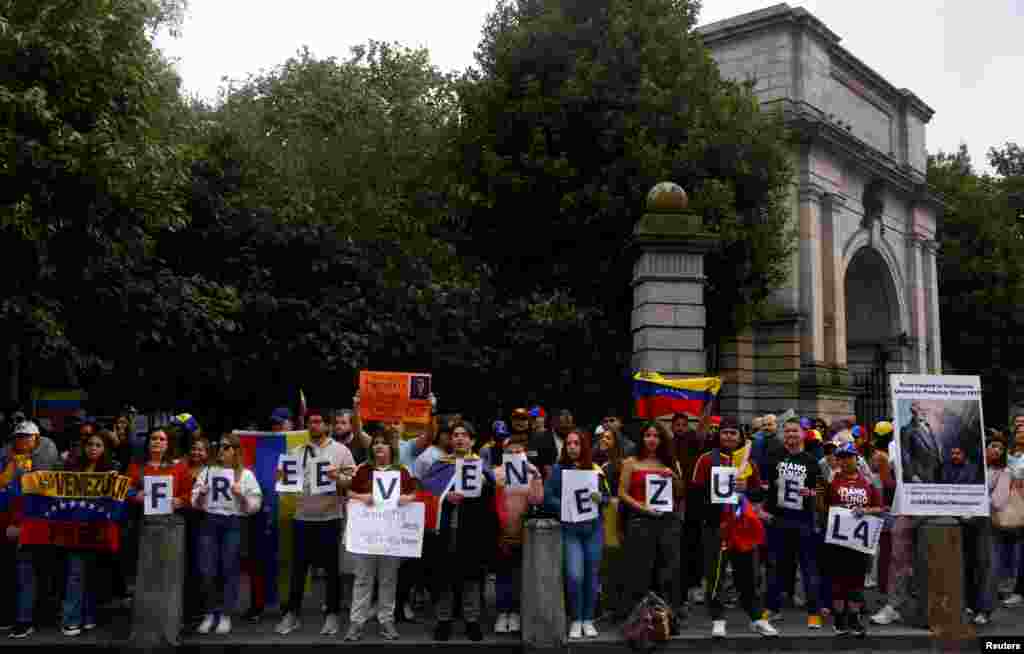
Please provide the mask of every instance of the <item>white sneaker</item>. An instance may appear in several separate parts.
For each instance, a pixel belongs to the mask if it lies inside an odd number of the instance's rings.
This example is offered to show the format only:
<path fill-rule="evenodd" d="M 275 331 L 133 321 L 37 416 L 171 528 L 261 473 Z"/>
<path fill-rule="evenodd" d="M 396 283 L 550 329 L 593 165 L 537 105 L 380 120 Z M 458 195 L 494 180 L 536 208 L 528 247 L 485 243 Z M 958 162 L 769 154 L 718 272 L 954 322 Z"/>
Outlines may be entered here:
<path fill-rule="evenodd" d="M 726 638 L 726 620 L 714 620 L 712 627 L 712 638 Z"/>
<path fill-rule="evenodd" d="M 325 618 L 320 634 L 323 635 L 336 635 L 339 630 L 339 624 L 337 615 L 333 614 L 328 614 Z"/>
<path fill-rule="evenodd" d="M 570 628 L 569 637 L 570 640 L 579 640 L 583 638 L 582 627 L 582 623 L 579 621 L 573 621 Z"/>
<path fill-rule="evenodd" d="M 1013 593 L 1003 601 L 1003 606 L 1008 608 L 1017 607 L 1024 604 L 1024 596 L 1017 593 Z"/>
<path fill-rule="evenodd" d="M 494 628 L 494 633 L 509 633 L 509 617 L 507 613 L 499 613 L 496 620 Z"/>
<path fill-rule="evenodd" d="M 225 635 L 230 634 L 232 626 L 230 617 L 226 615 L 222 615 L 220 619 L 216 628 L 215 633 L 219 635 Z"/>
<path fill-rule="evenodd" d="M 275 633 L 282 635 L 286 635 L 300 628 L 301 623 L 294 613 L 288 612 L 281 620 L 275 628 Z"/>
<path fill-rule="evenodd" d="M 509 613 L 508 616 L 508 633 L 519 633 L 521 629 L 521 619 L 519 613 Z"/>
<path fill-rule="evenodd" d="M 584 621 L 582 625 L 583 636 L 586 638 L 595 638 L 598 636 L 598 632 L 594 625 L 592 621 Z"/>
<path fill-rule="evenodd" d="M 762 636 L 769 637 L 774 637 L 779 635 L 779 633 L 773 625 L 768 620 L 760 619 L 751 623 L 751 630 Z"/>
<path fill-rule="evenodd" d="M 889 605 L 886 605 L 869 619 L 871 623 L 879 625 L 888 625 L 902 620 L 902 617 L 900 613 Z"/>
<path fill-rule="evenodd" d="M 207 613 L 204 617 L 201 623 L 197 629 L 198 634 L 209 634 L 212 629 L 213 629 L 215 616 L 211 613 Z"/>

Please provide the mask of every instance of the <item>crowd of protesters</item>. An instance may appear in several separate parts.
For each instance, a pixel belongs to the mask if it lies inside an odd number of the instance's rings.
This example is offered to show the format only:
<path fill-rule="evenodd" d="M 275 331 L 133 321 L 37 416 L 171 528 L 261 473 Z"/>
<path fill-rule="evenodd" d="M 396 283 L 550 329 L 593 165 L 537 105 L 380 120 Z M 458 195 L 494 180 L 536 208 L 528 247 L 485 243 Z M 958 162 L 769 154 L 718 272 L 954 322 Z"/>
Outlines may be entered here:
<path fill-rule="evenodd" d="M 495 634 L 521 631 L 521 594 L 558 590 L 521 588 L 525 517 L 561 517 L 562 487 L 568 470 L 594 471 L 600 482 L 591 499 L 600 510 L 594 520 L 561 523 L 563 569 L 570 641 L 597 637 L 598 626 L 618 623 L 652 590 L 671 606 L 680 630 L 698 604 L 706 605 L 715 638 L 726 636 L 725 609 L 739 605 L 755 634 L 778 636 L 784 602 L 806 610 L 806 629 L 817 630 L 830 623 L 835 635 L 864 637 L 868 622 L 883 625 L 903 620 L 917 594 L 915 568 L 927 565 L 916 546 L 921 520 L 898 514 L 892 422 L 858 425 L 855 416 L 830 422 L 765 414 L 742 426 L 734 418 L 679 414 L 624 427 L 622 419 L 610 413 L 592 430 L 580 427 L 569 409 L 552 414 L 539 407 L 516 409 L 480 430 L 460 415 L 435 415 L 426 430 L 407 435 L 404 424 L 360 423 L 357 395 L 352 410 L 304 412 L 308 440 L 290 454 L 327 461 L 334 493 L 313 493 L 310 468 L 305 470 L 289 534 L 288 595 L 273 631 L 284 636 L 300 629 L 309 571 L 324 578 L 321 635 L 338 635 L 343 608 L 349 609 L 345 641 L 360 641 L 372 619 L 385 639 L 399 639 L 396 621 L 417 621 L 428 604 L 436 608 L 431 635 L 437 642 L 451 639 L 455 618 L 461 618 L 470 641 L 484 639 L 482 599 L 489 578 L 496 596 Z M 132 479 L 131 510 L 122 525 L 120 556 L 20 543 L 17 503 L 5 515 L 1 574 L 15 590 L 0 601 L 0 627 L 16 639 L 33 634 L 39 613 L 58 613 L 63 634 L 73 637 L 96 627 L 101 598 L 125 606 L 131 600 L 144 478 L 153 474 L 174 477 L 173 509 L 186 519 L 184 612 L 191 628 L 202 634 L 229 634 L 233 618 L 259 623 L 269 614 L 267 580 L 260 567 L 268 536 L 264 489 L 244 464 L 238 435 L 205 436 L 196 418 L 185 413 L 144 434 L 133 433 L 134 416 L 127 411 L 106 429 L 88 419 L 80 422 L 78 439 L 59 448 L 27 415 L 14 416 L 11 438 L 0 456 L 0 487 L 33 470 L 117 471 Z M 992 516 L 962 519 L 966 610 L 975 625 L 987 625 L 996 606 L 1024 606 L 1024 413 L 1006 431 L 988 430 L 984 461 L 971 461 L 956 443 L 943 459 L 943 478 L 972 483 L 988 479 Z M 408 559 L 347 553 L 343 540 L 348 502 L 374 503 L 372 485 L 375 472 L 399 472 L 399 504 L 423 500 L 428 506 L 422 558 Z M 825 518 L 834 505 L 886 519 L 876 556 L 825 543 Z M 461 462 L 482 460 L 485 484 L 479 498 L 431 485 Z M 738 504 L 712 503 L 713 468 L 735 467 Z M 211 473 L 220 467 L 234 470 L 230 507 L 208 503 Z M 502 463 L 504 456 L 527 454 L 529 483 L 510 487 Z M 649 496 L 652 479 L 672 490 L 670 510 L 654 509 Z M 295 417 L 284 407 L 273 411 L 267 427 L 276 432 L 295 430 Z M 779 505 L 781 480 L 798 480 L 800 501 Z M 876 588 L 886 602 L 874 615 L 865 609 L 865 589 Z M 242 574 L 249 575 L 248 611 L 240 616 Z"/>

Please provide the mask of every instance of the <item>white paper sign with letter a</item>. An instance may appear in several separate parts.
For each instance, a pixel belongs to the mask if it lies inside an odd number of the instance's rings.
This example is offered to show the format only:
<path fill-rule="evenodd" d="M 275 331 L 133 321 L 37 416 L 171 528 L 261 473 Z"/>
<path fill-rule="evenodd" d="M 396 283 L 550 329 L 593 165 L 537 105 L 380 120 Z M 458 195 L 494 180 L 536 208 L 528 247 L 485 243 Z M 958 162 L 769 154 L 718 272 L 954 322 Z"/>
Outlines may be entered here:
<path fill-rule="evenodd" d="M 337 488 L 336 481 L 328 476 L 328 471 L 332 465 L 331 461 L 326 458 L 311 458 L 308 463 L 311 468 L 312 475 L 311 486 L 311 494 L 316 495 L 323 495 L 337 493 Z"/>
<path fill-rule="evenodd" d="M 737 504 L 739 501 L 739 496 L 735 488 L 735 484 L 738 471 L 736 467 L 720 466 L 715 466 L 711 468 L 710 477 L 710 482 L 711 504 Z"/>
<path fill-rule="evenodd" d="M 476 498 L 481 497 L 483 485 L 483 475 L 482 460 L 479 459 L 467 460 L 461 458 L 456 459 L 455 482 L 454 490 L 459 493 L 468 498 Z"/>
<path fill-rule="evenodd" d="M 526 489 L 529 485 L 529 466 L 527 454 L 508 454 L 503 456 L 504 469 L 505 473 L 505 489 Z"/>
<path fill-rule="evenodd" d="M 401 493 L 401 473 L 398 471 L 374 471 L 372 476 L 373 504 L 375 508 L 397 508 L 399 497 Z"/>
<path fill-rule="evenodd" d="M 830 507 L 825 542 L 855 550 L 867 554 L 877 554 L 879 539 L 884 521 L 880 518 L 863 514 L 860 518 L 855 517 L 850 509 L 839 507 Z"/>
<path fill-rule="evenodd" d="M 299 456 L 284 454 L 279 457 L 278 470 L 281 474 L 281 478 L 276 482 L 275 489 L 277 493 L 302 493 L 303 473 L 304 473 Z"/>
<path fill-rule="evenodd" d="M 211 469 L 208 477 L 209 481 L 207 504 L 208 511 L 218 511 L 231 512 L 235 507 L 235 503 L 231 488 L 234 483 L 234 470 L 230 468 Z"/>
<path fill-rule="evenodd" d="M 672 482 L 671 477 L 661 476 L 653 474 L 647 474 L 645 477 L 645 503 L 647 508 L 656 512 L 662 513 L 671 512 L 673 508 Z"/>
<path fill-rule="evenodd" d="M 598 503 L 594 501 L 592 495 L 599 492 L 597 471 L 577 470 L 562 470 L 562 477 L 561 518 L 563 522 L 576 523 L 596 519 L 599 515 Z"/>
<path fill-rule="evenodd" d="M 145 515 L 166 515 L 173 513 L 173 476 L 144 476 L 144 497 Z"/>

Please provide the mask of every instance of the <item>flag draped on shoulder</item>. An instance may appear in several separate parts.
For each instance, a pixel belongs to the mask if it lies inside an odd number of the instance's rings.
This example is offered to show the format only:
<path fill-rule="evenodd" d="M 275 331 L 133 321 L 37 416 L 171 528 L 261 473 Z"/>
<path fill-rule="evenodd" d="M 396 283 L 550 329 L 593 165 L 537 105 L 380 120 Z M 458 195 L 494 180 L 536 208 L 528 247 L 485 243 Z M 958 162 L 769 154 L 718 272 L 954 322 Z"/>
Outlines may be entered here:
<path fill-rule="evenodd" d="M 22 515 L 19 545 L 41 545 L 52 544 L 67 548 L 111 552 L 118 552 L 120 543 L 120 523 L 124 515 L 126 498 L 132 483 L 129 477 L 110 472 L 98 473 L 51 471 L 36 471 L 21 476 Z"/>
<path fill-rule="evenodd" d="M 642 418 L 652 418 L 677 413 L 702 414 L 706 403 L 713 401 L 721 390 L 721 377 L 712 377 L 681 379 L 668 379 L 654 371 L 639 371 L 633 375 L 633 393 L 636 416 Z"/>

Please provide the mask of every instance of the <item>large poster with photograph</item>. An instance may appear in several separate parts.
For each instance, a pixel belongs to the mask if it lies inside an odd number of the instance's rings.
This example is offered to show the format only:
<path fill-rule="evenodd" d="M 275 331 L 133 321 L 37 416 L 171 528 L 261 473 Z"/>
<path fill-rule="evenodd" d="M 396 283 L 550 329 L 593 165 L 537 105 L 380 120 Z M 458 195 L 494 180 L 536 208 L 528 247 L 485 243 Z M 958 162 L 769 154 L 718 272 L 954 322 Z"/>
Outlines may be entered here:
<path fill-rule="evenodd" d="M 896 447 L 897 503 L 901 515 L 934 516 L 977 516 L 990 514 L 984 459 L 985 450 L 980 378 L 976 376 L 926 375 L 891 375 L 890 382 L 892 396 Z"/>

